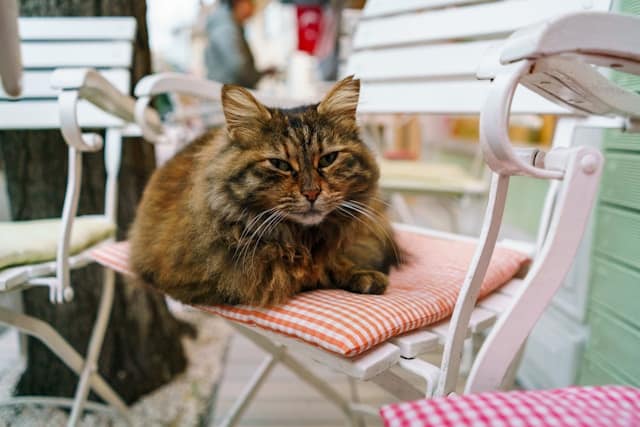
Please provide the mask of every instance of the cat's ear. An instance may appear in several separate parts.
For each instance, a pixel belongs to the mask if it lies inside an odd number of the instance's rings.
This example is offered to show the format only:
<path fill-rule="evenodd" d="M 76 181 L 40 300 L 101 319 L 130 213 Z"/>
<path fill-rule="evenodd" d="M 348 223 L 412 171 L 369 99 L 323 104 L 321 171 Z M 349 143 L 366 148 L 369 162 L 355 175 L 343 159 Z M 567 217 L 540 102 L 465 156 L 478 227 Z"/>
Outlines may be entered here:
<path fill-rule="evenodd" d="M 340 119 L 355 120 L 356 116 L 356 111 L 359 98 L 360 86 L 360 80 L 354 78 L 354 76 L 348 76 L 334 85 L 317 107 L 317 111 L 321 114 L 326 114 Z"/>
<path fill-rule="evenodd" d="M 231 137 L 240 137 L 245 136 L 250 138 L 260 126 L 271 118 L 271 114 L 265 106 L 255 99 L 255 97 L 247 90 L 239 86 L 226 84 L 222 88 L 221 94 L 223 111 L 225 116 L 228 131 Z"/>

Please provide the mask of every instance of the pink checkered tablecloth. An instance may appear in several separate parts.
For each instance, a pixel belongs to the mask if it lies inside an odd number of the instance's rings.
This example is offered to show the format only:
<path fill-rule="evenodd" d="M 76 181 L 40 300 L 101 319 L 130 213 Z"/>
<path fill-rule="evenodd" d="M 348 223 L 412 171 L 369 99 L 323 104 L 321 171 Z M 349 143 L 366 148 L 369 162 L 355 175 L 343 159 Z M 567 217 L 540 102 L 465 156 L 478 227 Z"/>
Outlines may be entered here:
<path fill-rule="evenodd" d="M 548 426 L 561 427 L 640 427 L 640 389 L 623 386 L 598 386 L 594 387 L 574 387 L 552 390 L 496 392 L 420 400 L 393 404 L 382 407 L 380 413 L 386 427 L 517 427 L 544 427 Z"/>

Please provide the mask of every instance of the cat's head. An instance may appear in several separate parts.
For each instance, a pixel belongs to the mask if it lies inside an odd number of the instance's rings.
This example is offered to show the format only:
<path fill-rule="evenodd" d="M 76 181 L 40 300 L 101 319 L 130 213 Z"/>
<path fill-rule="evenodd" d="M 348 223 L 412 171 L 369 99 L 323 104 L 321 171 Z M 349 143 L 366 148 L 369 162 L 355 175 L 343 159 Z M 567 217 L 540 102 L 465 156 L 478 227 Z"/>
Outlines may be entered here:
<path fill-rule="evenodd" d="M 237 86 L 225 85 L 222 90 L 222 103 L 227 125 L 229 160 L 225 166 L 227 170 L 225 188 L 231 199 L 243 209 L 258 212 L 278 212 L 278 217 L 306 225 L 317 225 L 332 213 L 349 215 L 367 203 L 376 191 L 379 172 L 371 152 L 360 139 L 356 122 L 356 111 L 359 95 L 360 81 L 348 76 L 333 87 L 319 104 L 290 109 L 269 108 L 260 103 L 246 90 Z"/>

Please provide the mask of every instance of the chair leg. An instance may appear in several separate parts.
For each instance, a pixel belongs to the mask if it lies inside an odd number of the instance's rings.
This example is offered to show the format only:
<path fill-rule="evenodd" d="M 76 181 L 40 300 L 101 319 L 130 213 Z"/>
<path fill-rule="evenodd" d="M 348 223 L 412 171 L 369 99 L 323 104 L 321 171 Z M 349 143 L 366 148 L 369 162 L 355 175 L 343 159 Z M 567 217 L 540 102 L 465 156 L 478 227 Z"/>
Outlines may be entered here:
<path fill-rule="evenodd" d="M 286 367 L 300 379 L 312 387 L 328 400 L 333 403 L 344 413 L 349 421 L 351 418 L 352 411 L 350 402 L 346 399 L 323 380 L 318 377 L 307 368 L 287 353 L 285 348 L 272 343 L 270 340 L 246 327 L 234 322 L 228 322 L 233 328 L 266 352 L 279 357 L 279 362 Z"/>
<path fill-rule="evenodd" d="M 253 399 L 263 383 L 274 367 L 280 360 L 285 348 L 281 348 L 279 353 L 268 355 L 261 365 L 244 388 L 241 394 L 235 402 L 224 419 L 218 427 L 234 427 L 240 420 L 245 411 Z"/>
<path fill-rule="evenodd" d="M 356 405 L 360 404 L 360 399 L 357 386 L 357 383 L 355 379 L 351 377 L 348 377 L 349 386 L 350 390 L 350 396 L 352 404 Z M 362 414 L 357 413 L 352 411 L 350 422 L 351 426 L 358 427 L 365 427 L 364 420 Z"/>
<path fill-rule="evenodd" d="M 80 376 L 79 382 L 75 392 L 74 403 L 68 423 L 68 427 L 75 427 L 80 419 L 90 388 L 90 380 L 98 371 L 97 364 L 110 316 L 114 295 L 115 273 L 113 270 L 105 268 L 102 294 L 95 322 L 89 343 L 88 350 Z"/>
<path fill-rule="evenodd" d="M 29 335 L 33 336 L 41 341 L 73 371 L 77 374 L 80 375 L 84 366 L 84 360 L 80 355 L 55 329 L 45 322 L 39 319 L 19 313 L 0 307 L 0 322 L 15 327 L 20 331 Z M 95 374 L 89 377 L 90 386 L 98 395 L 121 414 L 125 419 L 129 420 L 129 412 L 126 405 L 104 379 L 99 374 Z"/>
<path fill-rule="evenodd" d="M 526 345 L 526 341 L 521 347 L 514 358 L 504 378 L 500 388 L 503 390 L 512 390 L 515 384 L 517 372 L 523 357 Z"/>

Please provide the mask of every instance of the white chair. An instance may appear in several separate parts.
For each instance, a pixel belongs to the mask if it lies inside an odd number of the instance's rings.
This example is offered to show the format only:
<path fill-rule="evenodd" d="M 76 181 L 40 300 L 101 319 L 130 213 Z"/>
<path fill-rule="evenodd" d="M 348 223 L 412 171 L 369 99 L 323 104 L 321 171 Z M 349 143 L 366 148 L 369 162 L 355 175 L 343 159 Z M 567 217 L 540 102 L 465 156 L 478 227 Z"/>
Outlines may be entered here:
<path fill-rule="evenodd" d="M 411 241 L 423 251 L 413 255 L 447 261 L 442 270 L 419 263 L 414 276 L 423 281 L 409 294 L 392 286 L 384 297 L 368 297 L 336 291 L 316 291 L 297 296 L 289 303 L 269 310 L 243 306 L 203 308 L 230 320 L 233 327 L 269 354 L 222 425 L 235 425 L 274 365 L 280 362 L 334 403 L 356 424 L 359 414 L 377 415 L 376 411 L 344 397 L 290 355 L 296 352 L 356 379 L 373 381 L 403 400 L 451 394 L 458 379 L 463 343 L 468 336 L 489 333 L 474 361 L 464 391 L 468 393 L 498 389 L 510 376 L 510 369 L 533 326 L 566 275 L 585 228 L 597 190 L 603 158 L 595 148 L 569 148 L 574 129 L 579 126 L 614 127 L 638 130 L 640 96 L 615 87 L 589 64 L 603 65 L 640 74 L 640 52 L 635 41 L 640 39 L 640 19 L 607 14 L 611 2 L 574 0 L 444 1 L 426 0 L 404 3 L 369 0 L 356 37 L 356 46 L 375 46 L 375 69 L 359 58 L 358 75 L 362 80 L 360 113 L 416 112 L 432 114 L 480 114 L 481 144 L 487 163 L 494 172 L 483 229 L 479 239 L 397 225 L 401 241 Z M 506 241 L 496 246 L 509 180 L 513 174 L 552 180 L 536 244 Z M 533 149 L 513 149 L 507 135 L 509 114 L 557 114 L 560 118 L 550 152 Z M 152 96 L 166 92 L 208 93 L 208 98 L 219 85 L 176 75 L 158 75 L 146 77 L 136 86 L 137 112 L 144 112 Z M 92 253 L 97 261 L 129 275 L 126 241 L 97 249 Z M 451 301 L 452 319 L 429 324 L 417 321 L 428 317 L 416 299 L 442 297 L 439 302 Z M 169 128 L 159 133 L 146 119 L 144 114 L 137 114 L 138 125 L 155 141 L 172 138 Z M 419 359 L 420 355 L 437 349 L 444 345 L 442 363 L 438 366 Z M 524 277 L 516 277 L 525 258 L 523 251 L 532 256 L 531 266 Z M 417 389 L 405 374 L 421 377 L 427 385 Z M 478 302 L 479 293 L 485 294 L 506 281 L 505 285 Z M 467 273 L 457 277 L 454 273 L 470 263 Z M 411 281 L 400 272 L 394 280 Z M 427 296 L 421 284 L 435 292 Z M 331 315 L 334 309 L 347 319 Z M 596 36 L 589 28 L 600 28 Z M 495 250 L 499 254 L 489 262 Z"/>
<path fill-rule="evenodd" d="M 130 85 L 129 79 L 136 25 L 134 18 L 20 18 L 19 24 L 24 69 L 21 97 L 9 100 L 15 91 L 0 92 L 0 129 L 61 129 L 69 147 L 68 183 L 62 218 L 13 222 L 0 222 L 0 233 L 3 237 L 0 259 L 0 292 L 6 293 L 38 286 L 49 287 L 51 303 L 64 303 L 74 298 L 69 278 L 71 269 L 82 267 L 93 261 L 88 255 L 91 248 L 102 242 L 112 240 L 116 227 L 117 179 L 122 136 L 127 120 L 133 121 L 133 98 L 118 98 L 121 92 L 128 92 Z M 87 353 L 84 359 L 47 323 L 14 310 L 0 307 L 0 321 L 41 340 L 70 368 L 80 376 L 74 399 L 43 397 L 16 397 L 0 402 L 0 405 L 31 404 L 48 404 L 72 407 L 68 425 L 76 425 L 85 408 L 116 411 L 128 418 L 127 406 L 97 372 L 97 362 L 112 306 L 115 276 L 111 270 L 105 269 L 102 294 Z M 97 150 L 103 147 L 102 136 L 79 133 L 78 122 L 85 127 L 106 129 L 105 160 L 107 172 L 105 210 L 104 214 L 76 217 L 82 170 L 81 152 L 88 149 Z M 50 80 L 58 72 L 57 79 L 67 82 L 82 79 L 83 96 L 95 95 L 95 82 L 105 79 L 115 86 L 109 102 L 100 97 L 93 102 L 102 109 L 85 102 L 77 103 L 78 93 L 60 92 L 50 86 Z M 90 389 L 94 390 L 110 407 L 86 401 Z M 123 104 L 129 107 L 128 115 L 120 112 L 118 117 L 104 111 L 112 111 Z M 69 67 L 99 67 L 101 72 L 79 70 Z M 16 54 L 10 51 L 11 57 L 3 60 L 3 70 L 7 62 L 15 61 Z M 70 106 L 74 114 L 61 113 Z"/>

